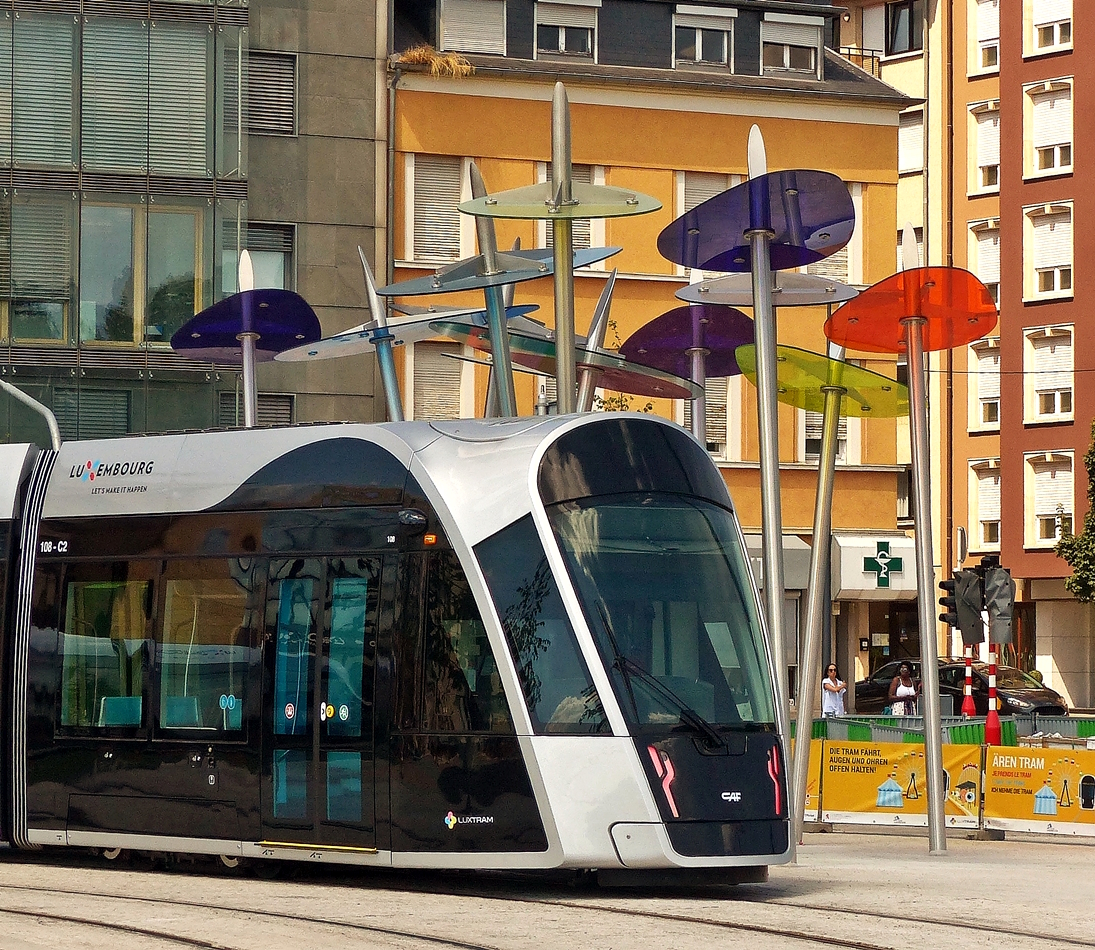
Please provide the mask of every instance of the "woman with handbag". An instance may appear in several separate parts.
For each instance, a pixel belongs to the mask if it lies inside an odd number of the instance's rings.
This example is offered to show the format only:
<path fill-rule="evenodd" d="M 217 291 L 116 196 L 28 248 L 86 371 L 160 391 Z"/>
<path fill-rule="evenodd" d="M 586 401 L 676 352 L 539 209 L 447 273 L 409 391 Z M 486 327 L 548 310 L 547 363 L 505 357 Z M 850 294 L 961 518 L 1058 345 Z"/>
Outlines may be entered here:
<path fill-rule="evenodd" d="M 889 688 L 888 697 L 891 702 L 891 711 L 893 715 L 904 716 L 916 715 L 917 700 L 920 690 L 920 685 L 913 680 L 911 664 L 903 661 L 899 666 L 898 675 L 894 677 Z"/>

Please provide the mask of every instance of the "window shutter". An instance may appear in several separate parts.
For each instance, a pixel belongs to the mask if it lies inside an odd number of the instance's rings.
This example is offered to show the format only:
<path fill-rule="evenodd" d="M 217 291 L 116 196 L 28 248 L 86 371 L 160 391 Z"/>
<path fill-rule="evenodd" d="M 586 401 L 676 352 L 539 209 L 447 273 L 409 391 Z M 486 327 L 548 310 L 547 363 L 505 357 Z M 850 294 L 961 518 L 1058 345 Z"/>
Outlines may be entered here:
<path fill-rule="evenodd" d="M 455 261 L 460 257 L 461 248 L 459 212 L 457 208 L 461 193 L 462 160 L 456 157 L 424 155 L 414 155 L 414 207 L 413 252 L 414 260 L 431 259 Z"/>
<path fill-rule="evenodd" d="M 977 232 L 977 275 L 982 282 L 988 284 L 1000 282 L 1000 248 L 999 244 L 1000 232 L 998 228 L 989 228 Z"/>
<path fill-rule="evenodd" d="M 248 132 L 255 134 L 278 135 L 295 135 L 296 57 L 289 54 L 250 51 L 248 55 Z"/>
<path fill-rule="evenodd" d="M 210 159 L 212 83 L 210 79 L 212 46 L 212 34 L 206 25 L 188 26 L 153 22 L 150 34 L 149 120 L 150 138 L 150 165 L 152 174 L 205 176 L 213 174 Z"/>
<path fill-rule="evenodd" d="M 820 44 L 821 31 L 819 26 L 804 24 L 781 23 L 765 20 L 762 24 L 762 43 L 780 43 L 790 45 L 817 48 Z"/>
<path fill-rule="evenodd" d="M 899 172 L 920 171 L 924 166 L 923 112 L 918 112 L 902 114 L 899 118 L 898 146 L 899 156 Z"/>
<path fill-rule="evenodd" d="M 684 172 L 684 188 L 682 213 L 689 211 L 706 201 L 722 193 L 728 189 L 728 176 L 724 174 L 697 172 Z"/>
<path fill-rule="evenodd" d="M 1039 93 L 1033 96 L 1033 146 L 1039 148 L 1072 142 L 1072 116 L 1071 87 Z"/>
<path fill-rule="evenodd" d="M 82 162 L 85 167 L 147 171 L 148 160 L 148 27 L 143 22 L 88 17 L 83 32 L 82 111 Z"/>
<path fill-rule="evenodd" d="M 978 488 L 977 507 L 978 521 L 1000 521 L 1000 482 L 999 467 L 982 469 L 977 472 Z"/>
<path fill-rule="evenodd" d="M 843 248 L 826 258 L 807 266 L 807 273 L 846 283 L 849 281 L 849 255 L 848 248 L 846 244 Z"/>
<path fill-rule="evenodd" d="M 1032 11 L 1032 18 L 1035 26 L 1072 19 L 1072 0 L 1033 0 Z"/>
<path fill-rule="evenodd" d="M 559 26 L 569 26 L 596 29 L 597 21 L 597 7 L 538 2 L 536 6 L 536 23 L 541 24 Z"/>
<path fill-rule="evenodd" d="M 18 298 L 41 299 L 68 299 L 73 285 L 74 235 L 74 219 L 72 201 L 59 197 L 53 201 L 38 200 L 31 202 L 15 201 L 12 206 L 12 255 L 11 262 L 12 296 Z"/>
<path fill-rule="evenodd" d="M 83 439 L 116 438 L 129 434 L 130 392 L 123 390 L 108 390 L 59 388 L 54 391 L 54 410 L 63 439 Z"/>
<path fill-rule="evenodd" d="M 1038 461 L 1031 463 L 1035 473 L 1035 517 L 1053 516 L 1057 514 L 1058 504 L 1064 514 L 1071 514 L 1073 492 L 1071 463 L 1067 460 L 1050 462 Z"/>
<path fill-rule="evenodd" d="M 443 0 L 441 7 L 441 50 L 445 50 L 486 53 L 504 55 L 506 51 L 506 11 L 505 0 Z"/>
<path fill-rule="evenodd" d="M 13 93 L 12 83 L 13 71 L 13 13 L 7 10 L 0 18 L 0 98 L 0 163 L 11 164 L 12 115 Z"/>
<path fill-rule="evenodd" d="M 292 394 L 258 393 L 256 405 L 256 426 L 284 426 L 294 424 L 294 398 Z M 243 424 L 243 397 L 240 393 L 237 401 L 237 393 L 232 390 L 222 390 L 219 394 L 218 417 L 218 426 L 228 428 Z"/>
<path fill-rule="evenodd" d="M 73 167 L 74 112 L 73 106 L 74 30 L 71 16 L 51 16 L 19 15 L 15 21 L 12 57 L 14 100 L 13 104 L 14 158 L 16 162 Z"/>
<path fill-rule="evenodd" d="M 1071 214 L 1066 212 L 1037 215 L 1034 219 L 1034 267 L 1038 269 L 1072 265 L 1072 237 Z"/>
<path fill-rule="evenodd" d="M 1072 350 L 1071 335 L 1056 335 L 1050 336 L 1036 336 L 1031 338 L 1033 371 L 1034 372 L 1033 385 L 1035 391 L 1066 390 L 1072 387 L 1073 354 Z"/>
<path fill-rule="evenodd" d="M 979 42 L 999 39 L 999 0 L 977 0 L 977 38 Z"/>
<path fill-rule="evenodd" d="M 979 398 L 988 400 L 1000 398 L 999 348 L 989 348 L 985 347 L 977 352 L 977 370 L 976 391 Z"/>
<path fill-rule="evenodd" d="M 573 245 L 574 249 L 591 247 L 591 224 L 590 219 L 572 219 L 572 227 Z M 572 182 L 587 184 L 593 184 L 593 166 L 572 164 Z M 551 220 L 546 220 L 546 247 L 552 247 L 553 235 L 553 228 Z M 551 182 L 552 168 L 552 162 L 547 162 L 546 166 L 545 181 Z"/>
<path fill-rule="evenodd" d="M 447 353 L 461 354 L 461 345 L 453 343 L 416 343 L 414 347 L 414 419 L 458 419 L 460 415 L 460 389 L 462 370 L 461 362 L 443 355 Z"/>
<path fill-rule="evenodd" d="M 805 411 L 805 430 L 806 440 L 814 439 L 819 440 L 823 439 L 824 417 L 822 412 Z M 838 441 L 846 440 L 847 436 L 847 417 L 841 416 L 838 426 Z"/>
<path fill-rule="evenodd" d="M 727 33 L 732 33 L 734 19 L 730 16 L 710 16 L 679 13 L 675 14 L 674 22 L 675 26 L 719 31 Z"/>
<path fill-rule="evenodd" d="M 727 439 L 727 407 L 728 377 L 714 377 L 705 381 L 706 410 L 705 414 L 706 434 L 707 442 L 724 447 Z M 684 401 L 684 427 L 691 431 L 694 405 L 690 398 Z"/>
<path fill-rule="evenodd" d="M 977 114 L 977 166 L 999 165 L 1000 158 L 999 110 L 994 109 L 981 112 Z"/>

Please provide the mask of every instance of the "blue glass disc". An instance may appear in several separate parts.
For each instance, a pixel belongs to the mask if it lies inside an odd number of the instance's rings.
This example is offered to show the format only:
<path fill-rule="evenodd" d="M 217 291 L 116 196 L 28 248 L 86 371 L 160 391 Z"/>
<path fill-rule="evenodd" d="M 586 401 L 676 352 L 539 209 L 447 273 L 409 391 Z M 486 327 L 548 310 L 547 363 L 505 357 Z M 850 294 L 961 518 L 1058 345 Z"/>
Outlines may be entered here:
<path fill-rule="evenodd" d="M 745 234 L 757 228 L 774 232 L 770 242 L 771 270 L 784 270 L 808 265 L 828 257 L 848 243 L 855 225 L 855 211 L 846 185 L 839 177 L 826 172 L 802 169 L 773 172 L 747 181 L 712 198 L 682 215 L 661 232 L 657 241 L 659 251 L 666 259 L 685 266 L 730 273 L 751 271 L 751 245 Z"/>
<path fill-rule="evenodd" d="M 710 377 L 734 376 L 741 373 L 736 357 L 737 347 L 754 342 L 755 325 L 747 315 L 731 307 L 719 305 L 691 305 L 670 310 L 641 327 L 620 346 L 619 354 L 633 363 L 654 367 L 683 378 L 692 378 L 692 349 L 698 347 L 706 352 L 704 358 L 705 374 Z"/>

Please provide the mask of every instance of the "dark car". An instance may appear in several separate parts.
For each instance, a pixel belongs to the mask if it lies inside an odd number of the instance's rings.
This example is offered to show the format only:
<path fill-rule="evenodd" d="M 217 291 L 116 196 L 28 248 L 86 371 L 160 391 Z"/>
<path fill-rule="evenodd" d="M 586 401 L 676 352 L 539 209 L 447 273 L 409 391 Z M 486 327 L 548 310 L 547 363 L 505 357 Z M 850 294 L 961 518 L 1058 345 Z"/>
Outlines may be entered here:
<path fill-rule="evenodd" d="M 1004 715 L 1067 715 L 1067 705 L 1063 697 L 1055 691 L 1046 687 L 1032 675 L 1013 667 L 997 666 L 996 682 L 999 714 Z M 860 713 L 879 714 L 891 703 L 887 693 L 901 663 L 906 662 L 912 667 L 914 680 L 920 680 L 920 661 L 906 659 L 893 661 L 882 666 L 868 678 L 855 684 L 855 710 Z M 943 715 L 951 714 L 951 701 L 954 715 L 960 714 L 964 695 L 965 679 L 965 660 L 939 659 L 940 692 Z M 988 663 L 973 662 L 972 693 L 977 715 L 986 715 L 988 708 Z"/>

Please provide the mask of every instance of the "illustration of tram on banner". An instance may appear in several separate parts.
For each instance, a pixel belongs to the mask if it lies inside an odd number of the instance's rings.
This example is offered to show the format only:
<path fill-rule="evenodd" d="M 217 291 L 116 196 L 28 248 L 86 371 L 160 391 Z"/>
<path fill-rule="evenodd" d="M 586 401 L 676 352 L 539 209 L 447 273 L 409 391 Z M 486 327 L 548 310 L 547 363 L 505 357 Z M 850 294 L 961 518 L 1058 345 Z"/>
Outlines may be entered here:
<path fill-rule="evenodd" d="M 690 434 L 663 419 L 629 413 L 499 420 L 305 426 L 69 442 L 55 452 L 26 445 L 0 446 L 0 632 L 4 742 L 0 836 L 13 847 L 58 846 L 222 856 L 226 863 L 265 858 L 405 867 L 598 870 L 604 879 L 755 881 L 791 856 L 786 769 L 770 657 L 738 521 L 720 472 Z"/>

